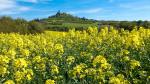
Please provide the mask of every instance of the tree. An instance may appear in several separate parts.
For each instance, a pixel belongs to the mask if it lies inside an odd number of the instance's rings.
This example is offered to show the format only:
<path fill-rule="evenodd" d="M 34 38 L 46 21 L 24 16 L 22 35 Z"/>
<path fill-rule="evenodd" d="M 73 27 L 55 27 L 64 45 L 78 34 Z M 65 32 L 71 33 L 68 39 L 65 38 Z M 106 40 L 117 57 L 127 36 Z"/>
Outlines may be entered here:
<path fill-rule="evenodd" d="M 41 23 L 34 21 L 30 21 L 28 25 L 28 26 L 30 33 L 41 33 L 45 30 L 44 29 Z"/>
<path fill-rule="evenodd" d="M 150 27 L 150 23 L 148 21 L 144 21 L 143 24 L 144 29 L 145 28 L 149 28 Z"/>
<path fill-rule="evenodd" d="M 141 27 L 143 23 L 142 20 L 139 20 L 138 22 L 137 20 L 137 24 L 138 28 Z"/>

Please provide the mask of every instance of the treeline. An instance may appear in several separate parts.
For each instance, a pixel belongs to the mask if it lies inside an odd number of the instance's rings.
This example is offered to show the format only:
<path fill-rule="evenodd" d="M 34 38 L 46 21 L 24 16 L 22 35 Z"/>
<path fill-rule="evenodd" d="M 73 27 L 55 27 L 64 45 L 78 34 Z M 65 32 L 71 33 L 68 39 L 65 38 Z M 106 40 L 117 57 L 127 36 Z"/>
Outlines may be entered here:
<path fill-rule="evenodd" d="M 136 27 L 137 28 L 143 27 L 146 28 L 150 28 L 150 22 L 148 21 L 144 21 L 140 20 L 138 21 L 101 21 L 100 20 L 99 25 L 110 25 L 118 29 L 122 28 L 126 30 L 132 30 Z"/>
<path fill-rule="evenodd" d="M 44 31 L 44 29 L 41 23 L 40 23 L 36 21 L 27 21 L 23 19 L 20 18 L 16 19 L 12 19 L 11 17 L 3 16 L 4 17 L 0 17 L 0 32 L 3 33 L 11 33 L 15 32 L 13 33 L 27 34 L 31 34 L 40 33 Z"/>

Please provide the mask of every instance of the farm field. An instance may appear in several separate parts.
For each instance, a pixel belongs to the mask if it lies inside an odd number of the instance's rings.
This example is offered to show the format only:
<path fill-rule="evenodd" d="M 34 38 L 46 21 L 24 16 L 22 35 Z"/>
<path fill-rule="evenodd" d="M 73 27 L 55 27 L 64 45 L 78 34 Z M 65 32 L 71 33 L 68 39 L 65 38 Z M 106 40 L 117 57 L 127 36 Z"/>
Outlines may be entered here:
<path fill-rule="evenodd" d="M 14 33 L 6 34 L 1 33 L 0 36 L 0 84 L 42 84 L 149 84 L 150 82 L 150 29 L 145 29 L 141 27 L 140 29 L 134 29 L 131 31 L 120 29 L 122 30 L 117 30 L 112 27 L 109 29 L 106 27 L 98 32 L 97 28 L 89 27 L 87 30 L 81 31 L 70 30 L 69 32 L 61 32 L 47 31 L 43 33 L 34 35 L 32 34 L 26 35 L 22 35 Z"/>

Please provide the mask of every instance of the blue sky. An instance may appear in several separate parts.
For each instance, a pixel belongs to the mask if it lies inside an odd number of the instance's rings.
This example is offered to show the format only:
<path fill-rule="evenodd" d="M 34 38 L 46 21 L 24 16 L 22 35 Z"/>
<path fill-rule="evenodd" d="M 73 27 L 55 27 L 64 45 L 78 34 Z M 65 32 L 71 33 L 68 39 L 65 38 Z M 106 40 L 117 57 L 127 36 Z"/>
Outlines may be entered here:
<path fill-rule="evenodd" d="M 76 16 L 82 17 L 86 17 L 91 19 L 104 20 L 150 20 L 150 0 L 0 0 L 0 16 L 1 16 L 5 15 L 15 17 L 13 18 L 21 17 L 26 19 L 29 20 L 37 18 L 45 18 L 56 13 L 58 10 L 72 14 Z"/>

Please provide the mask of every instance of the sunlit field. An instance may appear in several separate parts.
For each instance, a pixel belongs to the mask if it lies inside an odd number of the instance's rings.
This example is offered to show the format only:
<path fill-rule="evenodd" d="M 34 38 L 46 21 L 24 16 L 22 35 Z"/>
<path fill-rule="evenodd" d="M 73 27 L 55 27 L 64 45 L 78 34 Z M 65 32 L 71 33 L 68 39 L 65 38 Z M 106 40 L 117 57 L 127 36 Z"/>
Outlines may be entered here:
<path fill-rule="evenodd" d="M 146 29 L 142 28 L 138 29 L 139 30 L 135 29 L 131 31 L 120 29 L 122 30 L 117 30 L 112 28 L 108 29 L 108 28 L 101 29 L 99 33 L 97 28 L 90 27 L 86 30 L 82 31 L 77 31 L 71 30 L 68 32 L 60 32 L 46 31 L 45 33 L 34 35 L 33 34 L 29 35 L 22 35 L 14 33 L 6 34 L 0 34 L 0 83 L 9 84 L 149 84 L 150 82 L 150 29 Z"/>

